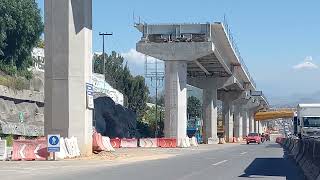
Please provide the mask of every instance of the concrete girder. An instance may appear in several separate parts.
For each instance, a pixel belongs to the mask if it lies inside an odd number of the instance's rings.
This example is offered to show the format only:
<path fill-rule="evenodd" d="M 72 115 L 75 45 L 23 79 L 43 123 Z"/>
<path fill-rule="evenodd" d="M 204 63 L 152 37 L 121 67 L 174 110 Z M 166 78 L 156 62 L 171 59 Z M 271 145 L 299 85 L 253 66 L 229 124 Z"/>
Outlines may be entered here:
<path fill-rule="evenodd" d="M 143 42 L 138 42 L 136 45 L 136 50 L 139 52 L 155 58 L 158 59 L 168 61 L 168 60 L 185 61 L 193 61 L 199 58 L 212 54 L 214 51 L 214 44 L 211 42 L 190 42 L 168 43 L 159 43 L 147 42 L 149 43 Z M 167 53 L 162 53 L 165 52 Z"/>
<path fill-rule="evenodd" d="M 227 81 L 226 80 L 225 84 L 220 88 L 227 91 L 231 90 L 232 91 L 241 91 L 245 90 L 243 85 L 233 76 L 232 76 L 230 77 L 229 77 Z"/>

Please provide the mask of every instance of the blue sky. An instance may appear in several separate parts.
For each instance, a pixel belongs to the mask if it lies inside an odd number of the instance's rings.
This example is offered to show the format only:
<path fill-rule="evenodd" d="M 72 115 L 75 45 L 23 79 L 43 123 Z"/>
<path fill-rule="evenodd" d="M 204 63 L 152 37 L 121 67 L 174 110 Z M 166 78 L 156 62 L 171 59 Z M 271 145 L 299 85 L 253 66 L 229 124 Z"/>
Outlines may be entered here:
<path fill-rule="evenodd" d="M 222 21 L 225 14 L 227 19 L 245 62 L 259 89 L 263 90 L 267 96 L 272 97 L 285 96 L 293 94 L 310 93 L 320 90 L 320 71 L 319 67 L 320 63 L 320 14 L 319 9 L 320 5 L 320 1 L 314 0 L 305 1 L 291 0 L 272 0 L 264 1 L 248 0 L 244 1 L 234 0 L 219 0 L 175 1 L 163 0 L 159 1 L 145 0 L 119 0 L 115 1 L 105 0 L 93 0 L 93 51 L 101 51 L 102 47 L 102 42 L 98 32 L 111 32 L 115 35 L 107 37 L 106 44 L 108 52 L 114 50 L 123 54 L 128 61 L 132 72 L 136 74 L 143 74 L 143 57 L 134 51 L 135 45 L 140 36 L 139 32 L 133 27 L 133 12 L 142 19 L 149 23 L 208 22 Z M 43 0 L 38 0 L 40 9 L 43 9 Z"/>

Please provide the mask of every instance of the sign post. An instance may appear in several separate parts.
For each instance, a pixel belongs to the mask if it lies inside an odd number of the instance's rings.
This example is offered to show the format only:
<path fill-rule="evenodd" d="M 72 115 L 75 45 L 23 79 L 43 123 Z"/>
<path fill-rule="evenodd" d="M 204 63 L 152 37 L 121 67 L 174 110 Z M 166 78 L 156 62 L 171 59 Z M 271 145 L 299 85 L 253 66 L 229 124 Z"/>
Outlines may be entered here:
<path fill-rule="evenodd" d="M 250 91 L 250 95 L 253 96 L 262 96 L 262 91 Z"/>
<path fill-rule="evenodd" d="M 89 83 L 86 83 L 86 87 L 87 103 L 87 108 L 90 109 L 94 109 L 94 101 L 93 92 L 94 92 L 93 88 L 93 84 Z"/>
<path fill-rule="evenodd" d="M 55 154 L 56 152 L 60 152 L 60 135 L 58 134 L 49 134 L 47 138 L 47 147 L 48 147 L 47 149 L 50 154 L 52 151 L 53 155 L 53 160 L 56 160 Z"/>

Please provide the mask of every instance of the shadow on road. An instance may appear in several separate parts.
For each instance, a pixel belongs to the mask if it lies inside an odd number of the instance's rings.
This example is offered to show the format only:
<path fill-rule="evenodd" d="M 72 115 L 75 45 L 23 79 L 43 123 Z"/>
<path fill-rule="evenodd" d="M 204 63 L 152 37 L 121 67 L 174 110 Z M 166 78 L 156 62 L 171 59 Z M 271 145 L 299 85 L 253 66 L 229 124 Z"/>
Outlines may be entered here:
<path fill-rule="evenodd" d="M 269 148 L 283 148 L 278 144 L 268 144 L 264 147 Z"/>
<path fill-rule="evenodd" d="M 239 177 L 242 177 L 253 178 L 252 175 L 255 178 L 259 178 L 254 176 L 264 176 L 281 177 L 286 177 L 287 180 L 303 180 L 304 178 L 302 174 L 298 168 L 296 167 L 294 163 L 289 160 L 291 159 L 281 158 L 257 158 L 244 170 L 245 174 L 240 175 Z"/>

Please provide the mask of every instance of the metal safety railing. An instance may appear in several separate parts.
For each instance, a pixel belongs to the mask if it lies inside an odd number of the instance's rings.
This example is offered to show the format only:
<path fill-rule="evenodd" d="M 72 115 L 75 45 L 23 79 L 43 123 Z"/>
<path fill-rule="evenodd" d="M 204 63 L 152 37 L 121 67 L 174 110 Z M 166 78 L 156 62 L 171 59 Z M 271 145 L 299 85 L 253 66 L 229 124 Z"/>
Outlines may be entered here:
<path fill-rule="evenodd" d="M 228 24 L 226 17 L 224 16 L 223 22 L 223 26 L 226 33 L 228 37 L 229 41 L 229 42 L 235 53 L 235 54 L 239 61 L 241 65 L 242 68 L 243 66 L 243 69 L 251 82 L 256 89 L 256 84 L 253 79 L 249 72 L 249 71 L 242 57 L 241 56 L 239 49 L 235 41 L 231 31 Z"/>

